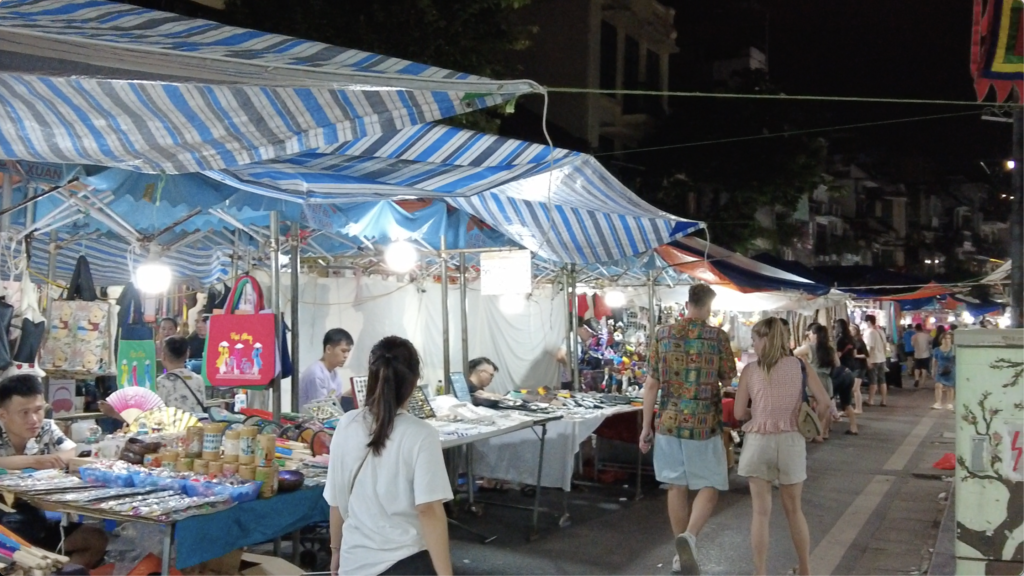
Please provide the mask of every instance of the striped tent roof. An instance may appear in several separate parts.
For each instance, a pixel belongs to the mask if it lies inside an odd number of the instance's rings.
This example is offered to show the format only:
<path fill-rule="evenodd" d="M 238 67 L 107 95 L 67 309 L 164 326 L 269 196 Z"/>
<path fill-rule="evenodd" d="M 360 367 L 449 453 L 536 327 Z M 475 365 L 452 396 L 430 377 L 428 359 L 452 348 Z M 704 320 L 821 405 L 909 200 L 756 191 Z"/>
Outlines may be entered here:
<path fill-rule="evenodd" d="M 129 244 L 122 239 L 107 235 L 96 237 L 92 235 L 78 235 L 59 230 L 57 240 L 64 246 L 57 252 L 55 281 L 65 281 L 70 278 L 80 254 L 87 257 L 96 284 L 100 286 L 123 285 L 131 280 L 128 256 Z M 203 246 L 183 246 L 163 255 L 160 259 L 172 269 L 174 281 L 199 286 L 207 286 L 230 276 L 230 250 L 226 248 Z M 39 238 L 32 243 L 30 269 L 44 278 L 48 276 L 49 245 L 47 239 Z M 19 244 L 14 249 L 13 255 L 16 259 L 22 255 L 24 248 Z M 134 267 L 143 263 L 145 254 L 134 257 Z M 4 265 L 0 270 L 0 276 L 7 278 L 8 269 Z"/>
<path fill-rule="evenodd" d="M 533 252 L 556 262 L 584 264 L 615 261 L 643 253 L 702 227 L 703 223 L 682 219 L 659 210 L 642 201 L 588 155 L 442 125 L 430 124 L 360 139 L 314 153 L 305 153 L 231 169 L 205 172 L 208 176 L 249 191 L 304 203 L 336 204 L 417 198 L 440 198 L 476 217 Z"/>
<path fill-rule="evenodd" d="M 5 0 L 0 3 L 0 157 L 53 162 L 118 166 L 145 172 L 185 173 L 239 166 L 417 125 L 493 105 L 540 88 L 528 81 L 496 81 L 374 54 L 213 23 L 103 0 Z"/>

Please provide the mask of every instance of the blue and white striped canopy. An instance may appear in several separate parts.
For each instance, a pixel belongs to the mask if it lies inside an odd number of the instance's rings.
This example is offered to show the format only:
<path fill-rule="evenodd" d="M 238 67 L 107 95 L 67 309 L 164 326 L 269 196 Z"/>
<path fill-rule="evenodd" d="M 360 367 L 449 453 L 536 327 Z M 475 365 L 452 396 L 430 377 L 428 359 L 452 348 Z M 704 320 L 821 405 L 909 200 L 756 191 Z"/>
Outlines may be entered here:
<path fill-rule="evenodd" d="M 114 166 L 145 172 L 183 173 L 228 168 L 398 130 L 489 106 L 541 88 L 529 81 L 495 81 L 379 55 L 233 27 L 102 0 L 3 0 L 0 4 L 0 158 Z"/>
<path fill-rule="evenodd" d="M 643 253 L 702 227 L 703 223 L 674 217 L 643 202 L 588 155 L 442 125 L 430 124 L 359 139 L 317 152 L 311 152 L 225 170 L 207 171 L 206 175 L 245 190 L 298 202 L 332 204 L 415 198 L 440 198 L 476 217 L 538 255 L 557 262 L 585 264 L 614 261 Z"/>
<path fill-rule="evenodd" d="M 123 285 L 131 280 L 128 256 L 129 246 L 124 240 L 111 236 L 97 237 L 89 236 L 80 241 L 67 243 L 73 236 L 61 230 L 58 234 L 58 242 L 65 244 L 64 248 L 57 251 L 55 281 L 61 280 L 65 281 L 70 278 L 80 255 L 85 255 L 89 261 L 94 280 L 98 286 Z M 172 269 L 174 282 L 200 286 L 208 286 L 230 276 L 231 261 L 229 248 L 219 248 L 183 246 L 161 256 L 161 260 Z M 43 277 L 48 277 L 49 252 L 47 239 L 38 238 L 32 244 L 30 269 Z M 134 264 L 136 268 L 144 262 L 146 254 L 135 256 Z M 20 244 L 15 247 L 14 256 L 19 258 L 24 250 Z M 7 268 L 3 267 L 2 273 L 6 279 Z"/>

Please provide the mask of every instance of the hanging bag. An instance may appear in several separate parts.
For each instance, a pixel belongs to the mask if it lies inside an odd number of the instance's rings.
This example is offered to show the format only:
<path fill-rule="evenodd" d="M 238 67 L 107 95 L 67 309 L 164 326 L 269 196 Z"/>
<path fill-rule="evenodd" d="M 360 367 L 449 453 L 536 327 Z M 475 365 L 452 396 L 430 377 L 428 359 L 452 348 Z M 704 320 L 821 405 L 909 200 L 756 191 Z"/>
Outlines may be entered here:
<path fill-rule="evenodd" d="M 800 409 L 797 422 L 800 433 L 807 439 L 810 440 L 820 436 L 822 432 L 822 426 L 815 411 L 811 407 L 807 390 L 807 376 L 806 367 L 802 359 L 800 362 L 802 377 L 802 390 L 803 400 L 800 405 Z"/>
<path fill-rule="evenodd" d="M 119 309 L 118 313 L 119 337 L 117 348 L 117 382 L 119 388 L 138 386 L 156 391 L 157 367 L 156 350 L 153 329 L 144 322 L 144 309 L 141 297 L 133 285 L 129 283 L 124 288 L 117 302 Z"/>
<path fill-rule="evenodd" d="M 88 262 L 84 256 L 80 256 L 68 287 L 63 297 L 52 302 L 48 310 L 49 334 L 40 355 L 40 366 L 47 371 L 54 370 L 92 375 L 113 373 L 113 355 L 115 332 L 115 319 L 109 302 L 98 300 Z"/>
<path fill-rule="evenodd" d="M 213 387 L 267 386 L 279 372 L 279 363 L 277 328 L 274 314 L 259 313 L 264 310 L 263 294 L 259 283 L 252 276 L 244 275 L 237 280 L 230 294 L 223 314 L 210 316 L 204 362 L 204 375 Z M 239 308 L 251 313 L 238 313 Z"/>

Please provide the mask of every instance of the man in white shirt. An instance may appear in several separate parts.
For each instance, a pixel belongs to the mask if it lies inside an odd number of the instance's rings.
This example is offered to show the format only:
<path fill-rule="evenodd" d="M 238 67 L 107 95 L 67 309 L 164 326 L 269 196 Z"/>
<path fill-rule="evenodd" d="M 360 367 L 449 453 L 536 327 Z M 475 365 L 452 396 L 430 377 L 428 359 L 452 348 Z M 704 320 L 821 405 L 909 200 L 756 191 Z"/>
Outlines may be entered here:
<path fill-rule="evenodd" d="M 354 340 L 348 332 L 339 328 L 328 330 L 323 339 L 323 353 L 322 358 L 305 369 L 301 374 L 299 380 L 299 406 L 300 410 L 313 401 L 332 396 L 339 397 L 343 394 L 343 386 L 336 370 L 344 366 L 354 345 Z"/>
<path fill-rule="evenodd" d="M 887 406 L 887 384 L 885 379 L 886 367 L 886 345 L 884 335 L 877 326 L 877 318 L 871 314 L 865 316 L 868 327 L 863 338 L 868 349 L 868 360 L 869 405 L 874 406 L 876 393 L 880 386 L 881 394 L 881 406 Z"/>
<path fill-rule="evenodd" d="M 929 372 L 931 360 L 931 348 L 932 342 L 929 334 L 925 332 L 921 323 L 915 325 L 915 332 L 911 339 L 914 356 L 914 371 L 913 373 L 915 378 L 914 387 L 918 388 Z"/>

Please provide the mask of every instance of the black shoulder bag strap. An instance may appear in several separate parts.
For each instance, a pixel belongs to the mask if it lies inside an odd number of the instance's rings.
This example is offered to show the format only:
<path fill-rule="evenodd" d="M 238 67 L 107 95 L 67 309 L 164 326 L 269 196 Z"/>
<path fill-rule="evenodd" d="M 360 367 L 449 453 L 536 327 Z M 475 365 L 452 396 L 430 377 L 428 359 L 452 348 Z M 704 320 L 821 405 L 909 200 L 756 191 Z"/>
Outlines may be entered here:
<path fill-rule="evenodd" d="M 201 400 L 194 390 L 189 386 L 187 381 L 183 377 L 178 374 L 172 372 L 168 372 L 163 376 L 172 376 L 182 382 L 185 388 L 189 391 L 190 395 L 194 398 L 200 407 L 205 410 L 205 402 Z"/>

